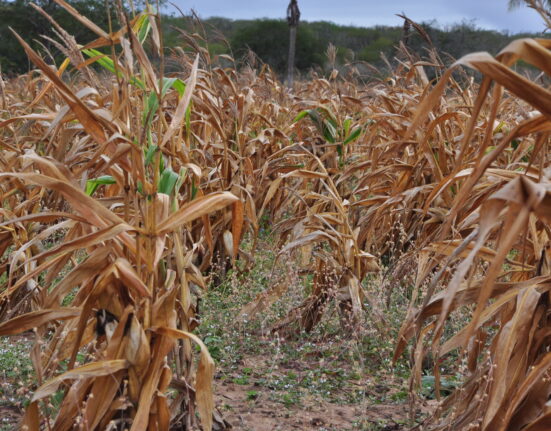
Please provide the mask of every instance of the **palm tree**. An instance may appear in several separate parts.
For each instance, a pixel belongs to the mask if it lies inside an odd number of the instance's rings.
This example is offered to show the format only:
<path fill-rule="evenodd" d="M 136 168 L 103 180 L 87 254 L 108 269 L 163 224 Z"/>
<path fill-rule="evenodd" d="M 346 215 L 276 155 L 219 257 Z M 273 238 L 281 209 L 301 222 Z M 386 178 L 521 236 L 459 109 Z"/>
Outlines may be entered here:
<path fill-rule="evenodd" d="M 290 30 L 290 38 L 289 49 L 288 62 L 287 85 L 292 88 L 293 80 L 294 64 L 296 45 L 296 33 L 300 18 L 300 9 L 299 11 L 297 0 L 290 0 L 287 10 L 287 18 Z"/>
<path fill-rule="evenodd" d="M 551 29 L 551 0 L 509 0 L 509 9 L 513 9 L 519 7 L 523 4 L 537 11 L 543 19 L 548 29 Z"/>
<path fill-rule="evenodd" d="M 533 7 L 532 4 L 541 3 L 545 6 L 550 7 L 551 5 L 551 0 L 540 0 L 536 1 L 530 0 L 509 0 L 509 9 L 513 9 L 519 7 L 524 3 L 529 6 Z"/>

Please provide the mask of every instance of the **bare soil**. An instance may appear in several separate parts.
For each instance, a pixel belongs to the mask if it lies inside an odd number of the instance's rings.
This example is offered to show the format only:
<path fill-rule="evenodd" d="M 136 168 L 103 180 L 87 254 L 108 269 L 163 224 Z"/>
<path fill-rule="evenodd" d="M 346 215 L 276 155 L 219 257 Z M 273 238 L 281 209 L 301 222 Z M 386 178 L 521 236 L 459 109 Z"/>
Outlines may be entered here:
<path fill-rule="evenodd" d="M 252 355 L 243 358 L 242 367 L 251 371 L 246 384 L 239 384 L 232 380 L 237 374 L 228 373 L 217 379 L 215 384 L 216 404 L 221 417 L 231 425 L 233 430 L 252 431 L 280 431 L 297 430 L 336 431 L 354 430 L 385 431 L 411 429 L 407 400 L 392 402 L 380 401 L 390 399 L 399 386 L 393 376 L 388 376 L 384 385 L 364 378 L 356 382 L 347 381 L 346 388 L 342 390 L 342 397 L 334 397 L 330 400 L 320 394 L 317 388 L 305 388 L 299 400 L 295 403 L 285 403 L 280 396 L 285 393 L 282 388 L 272 389 L 266 379 L 265 370 L 269 368 L 273 358 Z M 302 361 L 291 361 L 270 369 L 269 378 L 274 380 L 283 379 L 292 372 L 299 379 L 317 366 L 316 361 L 309 361 L 302 357 Z M 362 399 L 352 403 L 345 401 L 344 392 L 352 390 L 351 386 L 364 391 L 365 395 Z M 430 403 L 418 410 L 418 414 L 426 414 L 430 409 Z"/>
<path fill-rule="evenodd" d="M 240 385 L 222 382 L 218 384 L 216 388 L 218 395 L 216 399 L 218 406 L 223 406 L 222 413 L 224 418 L 232 425 L 233 429 L 247 431 L 325 430 L 404 430 L 410 427 L 401 424 L 407 420 L 408 412 L 404 405 L 389 404 L 357 405 L 340 405 L 316 398 L 303 399 L 300 406 L 283 407 L 279 402 L 270 401 L 270 395 L 268 391 L 258 391 L 258 386 L 250 385 Z M 248 398 L 249 391 L 257 391 L 258 395 L 253 401 Z"/>

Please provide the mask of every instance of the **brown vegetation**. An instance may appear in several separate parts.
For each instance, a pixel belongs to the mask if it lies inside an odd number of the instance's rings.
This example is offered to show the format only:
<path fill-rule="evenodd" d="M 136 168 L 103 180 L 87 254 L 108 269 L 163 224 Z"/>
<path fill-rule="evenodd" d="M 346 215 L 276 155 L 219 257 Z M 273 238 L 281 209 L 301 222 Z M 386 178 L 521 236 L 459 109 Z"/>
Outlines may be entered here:
<path fill-rule="evenodd" d="M 461 358 L 462 385 L 444 401 L 429 423 L 439 429 L 545 429 L 550 419 L 547 401 L 551 393 L 549 339 L 549 219 L 551 200 L 548 166 L 551 94 L 545 86 L 521 76 L 510 67 L 520 59 L 550 74 L 550 41 L 523 39 L 508 45 L 496 58 L 480 53 L 461 58 L 434 86 L 427 80 L 423 67 L 440 67 L 435 55 L 430 64 L 405 56 L 390 78 L 365 88 L 338 76 L 299 83 L 288 93 L 269 70 L 220 68 L 199 44 L 195 55 L 177 49 L 171 56 L 184 72 L 163 77 L 163 48 L 156 14 L 144 12 L 130 21 L 120 12 L 121 29 L 108 34 L 58 0 L 99 38 L 83 49 L 59 27 L 60 48 L 69 58 L 59 68 L 51 67 L 19 37 L 36 70 L 6 83 L 1 80 L 2 142 L 0 185 L 3 200 L 1 242 L 5 280 L 0 296 L 0 335 L 21 333 L 33 329 L 36 341 L 31 356 L 39 385 L 22 420 L 29 430 L 39 430 L 42 423 L 53 429 L 168 429 L 171 423 L 192 429 L 197 409 L 203 430 L 213 429 L 213 361 L 201 340 L 192 333 L 198 324 L 198 299 L 209 284 L 205 278 L 215 262 L 244 272 L 254 260 L 254 244 L 267 219 L 279 236 L 282 256 L 298 252 L 302 272 L 313 275 L 313 288 L 303 303 L 272 328 L 279 333 L 313 329 L 330 301 L 336 301 L 344 331 L 354 331 L 366 310 L 386 335 L 384 308 L 362 288 L 368 274 L 383 267 L 393 276 L 383 289 L 412 287 L 410 308 L 397 342 L 396 359 L 413 339 L 412 395 L 420 381 L 424 357 L 432 356 L 437 395 L 443 358 L 451 354 Z M 282 296 L 289 285 L 284 277 L 242 309 L 243 317 L 259 313 Z M 483 73 L 482 84 L 452 74 L 462 64 Z M 455 311 L 469 316 L 463 329 L 451 335 L 446 324 Z M 58 412 L 52 412 L 43 401 L 60 390 L 65 393 Z M 155 67 L 143 47 L 147 39 L 161 66 Z M 239 247 L 244 234 L 254 243 L 250 254 Z M 69 78 L 63 76 L 70 62 L 77 69 Z M 98 76 L 92 62 L 110 71 Z"/>

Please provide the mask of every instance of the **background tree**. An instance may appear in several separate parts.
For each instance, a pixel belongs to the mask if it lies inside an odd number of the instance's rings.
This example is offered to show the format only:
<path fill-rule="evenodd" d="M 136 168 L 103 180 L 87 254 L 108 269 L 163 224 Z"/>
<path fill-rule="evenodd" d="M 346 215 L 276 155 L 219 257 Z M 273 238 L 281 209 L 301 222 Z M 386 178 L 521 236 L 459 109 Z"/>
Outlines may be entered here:
<path fill-rule="evenodd" d="M 289 26 L 289 45 L 288 68 L 288 72 L 287 76 L 288 86 L 291 87 L 293 83 L 294 62 L 295 56 L 296 36 L 297 28 L 299 23 L 300 17 L 300 9 L 299 11 L 297 0 L 291 0 L 287 9 L 287 19 Z"/>
<path fill-rule="evenodd" d="M 287 46 L 283 43 L 274 43 L 274 40 L 285 41 L 289 35 L 288 26 L 284 20 L 264 19 L 249 21 L 245 24 L 239 23 L 238 27 L 232 34 L 230 43 L 236 57 L 241 57 L 250 49 L 264 62 L 270 65 L 275 71 L 283 76 L 288 72 L 288 53 Z M 296 58 L 296 68 L 304 71 L 323 64 L 323 54 L 328 42 L 319 39 L 317 34 L 310 26 L 300 26 L 297 31 L 295 48 Z"/>
<path fill-rule="evenodd" d="M 9 29 L 9 26 L 20 35 L 35 49 L 47 48 L 53 55 L 57 55 L 57 49 L 53 48 L 51 44 L 41 36 L 46 35 L 55 39 L 57 35 L 53 33 L 51 24 L 40 13 L 30 6 L 30 0 L 0 0 L 0 65 L 3 73 L 13 75 L 25 72 L 30 68 L 25 52 Z M 94 34 L 82 25 L 52 0 L 37 0 L 32 2 L 39 6 L 52 17 L 70 34 L 74 36 L 78 43 L 84 44 L 94 39 Z M 106 5 L 104 0 L 73 0 L 69 2 L 75 9 L 105 30 L 108 30 L 108 19 Z"/>

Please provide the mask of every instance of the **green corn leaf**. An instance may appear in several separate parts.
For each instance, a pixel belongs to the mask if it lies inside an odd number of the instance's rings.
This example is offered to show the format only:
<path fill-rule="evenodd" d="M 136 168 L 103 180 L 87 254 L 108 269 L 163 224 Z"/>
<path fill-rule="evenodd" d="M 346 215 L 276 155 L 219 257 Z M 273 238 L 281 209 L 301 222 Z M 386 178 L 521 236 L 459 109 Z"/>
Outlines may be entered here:
<path fill-rule="evenodd" d="M 337 133 L 336 129 L 332 123 L 324 119 L 323 124 L 323 135 L 326 140 L 327 141 L 331 143 L 335 143 L 337 139 Z"/>
<path fill-rule="evenodd" d="M 82 52 L 86 55 L 91 58 L 95 58 L 95 62 L 105 69 L 113 73 L 116 73 L 116 69 L 115 69 L 113 60 L 105 54 L 95 49 L 83 49 Z"/>
<path fill-rule="evenodd" d="M 145 100 L 144 105 L 144 109 L 142 123 L 147 126 L 151 121 L 155 113 L 158 109 L 159 105 L 159 101 L 156 93 L 151 92 Z M 182 96 L 185 90 L 185 84 L 178 78 L 168 78 L 164 77 L 162 80 L 161 91 L 161 97 L 164 97 L 170 88 L 174 88 L 178 93 L 180 98 Z M 149 118 L 148 124 L 145 124 L 148 118 Z"/>
<path fill-rule="evenodd" d="M 187 109 L 185 114 L 186 134 L 189 140 L 189 137 L 191 129 L 191 111 L 192 103 L 190 100 L 190 103 Z"/>
<path fill-rule="evenodd" d="M 148 15 L 146 14 L 142 14 L 139 18 L 137 22 L 134 27 L 135 31 L 137 28 L 137 37 L 142 45 L 145 41 L 148 35 L 151 28 L 151 24 L 150 24 Z"/>
<path fill-rule="evenodd" d="M 155 154 L 158 149 L 158 146 L 154 145 L 152 145 L 148 147 L 146 152 L 145 155 L 145 166 L 148 166 L 152 161 Z"/>
<path fill-rule="evenodd" d="M 117 74 L 118 77 L 122 77 L 122 73 L 116 69 L 113 61 L 110 57 L 103 53 L 97 50 L 93 49 L 83 49 L 82 52 L 90 58 L 94 59 L 94 62 L 98 63 L 100 66 L 114 74 Z M 135 77 L 131 77 L 130 83 L 143 90 L 147 89 L 146 88 L 142 81 Z"/>
<path fill-rule="evenodd" d="M 352 119 L 350 118 L 348 118 L 343 122 L 344 136 L 348 136 L 350 131 L 351 123 L 352 125 Z"/>
<path fill-rule="evenodd" d="M 331 124 L 336 130 L 338 127 L 338 123 L 335 116 L 334 115 L 329 109 L 323 106 L 321 106 L 317 108 L 320 113 L 324 113 L 324 117 L 327 121 L 331 123 Z"/>
<path fill-rule="evenodd" d="M 179 172 L 178 177 L 178 178 L 174 187 L 174 192 L 177 194 L 179 191 L 185 180 L 187 173 L 187 168 L 182 167 Z M 175 195 L 171 203 L 171 207 L 173 212 L 177 210 L 178 208 L 178 201 Z"/>
<path fill-rule="evenodd" d="M 165 168 L 165 163 L 164 159 L 161 154 L 161 157 L 159 157 L 159 171 L 160 173 L 164 172 Z"/>
<path fill-rule="evenodd" d="M 88 196 L 91 196 L 96 190 L 100 185 L 104 185 L 115 184 L 116 182 L 113 176 L 107 175 L 106 176 L 102 176 L 97 178 L 88 180 L 86 184 L 86 189 L 85 191 Z"/>
<path fill-rule="evenodd" d="M 302 111 L 297 115 L 293 121 L 294 123 L 302 119 L 307 116 L 311 119 L 320 134 L 322 134 L 327 141 L 331 143 L 335 143 L 337 139 L 336 124 L 337 124 L 332 117 L 328 114 L 328 118 L 323 118 L 320 114 L 319 109 L 326 113 L 329 112 L 325 109 L 318 108 L 316 109 L 306 110 Z"/>
<path fill-rule="evenodd" d="M 360 127 L 356 127 L 344 141 L 343 144 L 346 145 L 351 142 L 355 141 L 360 135 L 362 131 L 362 128 Z"/>
<path fill-rule="evenodd" d="M 168 78 L 164 77 L 163 79 L 162 77 L 161 96 L 163 97 L 165 96 L 168 90 L 172 87 L 173 87 L 174 83 L 177 79 L 178 78 Z"/>
<path fill-rule="evenodd" d="M 318 111 L 314 109 L 312 109 L 307 112 L 307 113 L 310 118 L 314 123 L 319 132 L 323 134 L 323 121 Z"/>
<path fill-rule="evenodd" d="M 299 121 L 308 115 L 309 115 L 309 110 L 303 110 L 294 118 L 293 123 L 295 123 Z"/>
<path fill-rule="evenodd" d="M 330 114 L 326 117 L 326 121 L 328 121 L 333 127 L 333 128 L 337 129 L 338 127 L 338 123 L 335 118 Z"/>
<path fill-rule="evenodd" d="M 145 105 L 144 109 L 142 122 L 144 126 L 148 126 L 151 121 L 152 121 L 154 114 L 157 110 L 159 105 L 157 95 L 153 92 L 148 95 L 145 101 Z M 144 124 L 147 122 L 149 124 Z"/>
<path fill-rule="evenodd" d="M 168 168 L 163 171 L 160 179 L 158 187 L 158 192 L 170 195 L 174 189 L 175 186 L 179 179 L 179 175 L 169 168 Z"/>
<path fill-rule="evenodd" d="M 184 82 L 180 79 L 176 78 L 174 82 L 171 84 L 174 89 L 178 92 L 180 98 L 181 97 L 182 97 L 185 91 L 186 86 Z"/>

